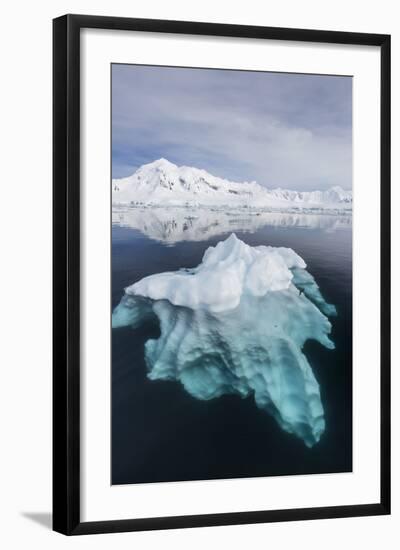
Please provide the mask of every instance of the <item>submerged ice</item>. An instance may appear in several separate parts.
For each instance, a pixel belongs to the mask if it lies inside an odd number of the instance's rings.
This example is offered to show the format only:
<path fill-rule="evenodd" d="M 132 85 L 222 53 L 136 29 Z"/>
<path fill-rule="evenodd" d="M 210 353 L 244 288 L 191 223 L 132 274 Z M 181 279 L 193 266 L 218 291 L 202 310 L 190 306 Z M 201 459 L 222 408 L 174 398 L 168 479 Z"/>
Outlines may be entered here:
<path fill-rule="evenodd" d="M 329 336 L 332 327 L 327 317 L 336 314 L 334 306 L 326 303 L 312 275 L 307 272 L 305 261 L 291 249 L 264 246 L 250 247 L 233 235 L 206 250 L 201 263 L 196 268 L 158 274 L 147 277 L 125 289 L 125 294 L 113 313 L 113 328 L 125 326 L 137 327 L 146 322 L 157 322 L 160 328 L 160 338 L 148 340 L 145 345 L 145 357 L 148 368 L 148 377 L 153 380 L 178 380 L 193 397 L 203 400 L 213 399 L 225 394 L 236 394 L 242 397 L 253 396 L 257 406 L 274 417 L 282 429 L 299 437 L 310 447 L 318 442 L 325 428 L 324 414 L 318 383 L 303 350 L 306 340 L 315 340 L 330 350 L 335 347 Z"/>

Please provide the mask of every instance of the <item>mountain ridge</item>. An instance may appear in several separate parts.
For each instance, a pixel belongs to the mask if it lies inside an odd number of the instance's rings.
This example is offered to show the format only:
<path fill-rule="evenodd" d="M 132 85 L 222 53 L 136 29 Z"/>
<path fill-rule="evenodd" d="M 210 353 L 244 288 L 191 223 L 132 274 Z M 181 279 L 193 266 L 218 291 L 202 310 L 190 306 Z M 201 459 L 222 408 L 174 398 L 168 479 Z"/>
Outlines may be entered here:
<path fill-rule="evenodd" d="M 271 189 L 262 186 L 254 181 L 239 183 L 215 176 L 202 169 L 185 166 L 178 166 L 162 158 L 155 161 L 141 166 L 131 176 L 112 180 L 112 198 L 113 204 L 158 206 L 201 206 L 218 207 L 289 208 L 331 208 L 352 209 L 352 192 L 343 189 L 338 185 L 324 191 L 295 191 L 281 188 Z"/>

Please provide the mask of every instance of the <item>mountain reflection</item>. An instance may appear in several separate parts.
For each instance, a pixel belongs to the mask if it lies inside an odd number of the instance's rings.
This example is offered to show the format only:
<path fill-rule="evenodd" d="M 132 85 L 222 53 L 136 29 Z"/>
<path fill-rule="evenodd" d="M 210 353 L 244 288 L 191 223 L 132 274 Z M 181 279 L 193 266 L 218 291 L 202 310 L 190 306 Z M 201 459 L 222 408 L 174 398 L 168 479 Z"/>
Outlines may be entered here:
<path fill-rule="evenodd" d="M 321 229 L 325 231 L 335 231 L 352 227 L 352 214 L 336 213 L 332 212 L 323 214 L 319 213 L 292 211 L 294 212 L 272 212 L 241 209 L 193 208 L 123 207 L 112 207 L 112 225 L 136 229 L 151 239 L 172 245 L 182 241 L 204 241 L 208 239 L 233 232 L 248 232 L 253 233 L 265 226 L 288 227 L 301 227 L 313 229 Z"/>

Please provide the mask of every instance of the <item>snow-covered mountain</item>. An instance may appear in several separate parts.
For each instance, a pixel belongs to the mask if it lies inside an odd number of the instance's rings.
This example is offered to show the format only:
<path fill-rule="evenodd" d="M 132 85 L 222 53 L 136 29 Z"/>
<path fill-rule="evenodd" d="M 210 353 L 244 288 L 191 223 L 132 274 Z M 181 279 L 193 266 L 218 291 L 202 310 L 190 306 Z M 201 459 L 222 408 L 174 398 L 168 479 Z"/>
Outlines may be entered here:
<path fill-rule="evenodd" d="M 282 209 L 293 208 L 352 209 L 352 192 L 344 190 L 338 185 L 325 191 L 300 192 L 278 188 L 270 190 L 254 182 L 248 182 L 238 183 L 214 176 L 204 170 L 196 168 L 176 165 L 164 159 L 159 159 L 149 164 L 143 165 L 129 177 L 112 180 L 112 196 L 113 204 L 160 206 L 196 206 L 245 207 Z"/>

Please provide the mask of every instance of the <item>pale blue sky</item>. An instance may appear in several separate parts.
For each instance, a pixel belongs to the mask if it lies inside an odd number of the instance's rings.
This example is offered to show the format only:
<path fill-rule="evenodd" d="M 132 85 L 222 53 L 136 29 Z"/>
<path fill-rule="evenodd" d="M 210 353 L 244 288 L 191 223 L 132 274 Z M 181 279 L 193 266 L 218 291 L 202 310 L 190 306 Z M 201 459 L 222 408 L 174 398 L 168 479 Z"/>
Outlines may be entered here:
<path fill-rule="evenodd" d="M 254 180 L 268 187 L 282 187 L 300 190 L 325 189 L 337 184 L 349 190 L 352 179 L 352 77 L 308 75 L 277 73 L 158 67 L 130 65 L 112 65 L 112 161 L 113 177 L 128 176 L 141 165 L 163 157 L 177 164 L 203 168 L 215 175 L 237 181 Z"/>

